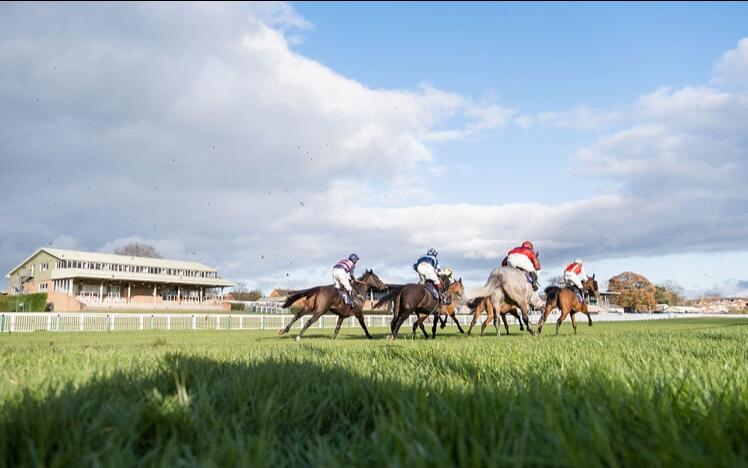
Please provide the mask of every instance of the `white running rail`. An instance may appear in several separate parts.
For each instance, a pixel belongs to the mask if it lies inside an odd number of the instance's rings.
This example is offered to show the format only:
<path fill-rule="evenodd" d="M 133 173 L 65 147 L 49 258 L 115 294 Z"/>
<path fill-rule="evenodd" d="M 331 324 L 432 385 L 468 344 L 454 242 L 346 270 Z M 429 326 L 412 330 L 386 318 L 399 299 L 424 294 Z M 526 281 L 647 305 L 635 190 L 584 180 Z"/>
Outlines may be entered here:
<path fill-rule="evenodd" d="M 292 318 L 292 315 L 271 314 L 183 314 L 94 313 L 0 313 L 0 332 L 27 332 L 38 331 L 61 332 L 82 332 L 97 331 L 101 332 L 124 331 L 168 330 L 278 330 L 286 326 Z M 682 317 L 726 317 L 729 315 L 721 315 L 694 313 L 690 314 L 601 314 L 592 315 L 593 322 L 610 322 L 658 320 Z M 389 328 L 391 315 L 365 315 L 366 327 L 375 328 Z M 324 315 L 311 328 L 334 328 L 338 317 L 334 315 Z M 469 325 L 473 315 L 458 315 L 457 318 L 463 327 Z M 359 327 L 356 318 L 347 318 L 343 326 L 350 328 Z M 293 329 L 299 329 L 310 317 L 305 316 L 294 324 Z M 411 316 L 403 326 L 405 330 L 412 326 L 415 316 Z M 558 311 L 549 317 L 547 323 L 553 323 L 558 317 Z M 539 315 L 530 315 L 531 323 L 537 323 Z M 583 325 L 586 321 L 585 317 L 577 317 Z M 517 323 L 513 317 L 508 317 L 509 323 Z M 481 317 L 475 325 L 481 324 L 486 317 Z M 447 324 L 453 326 L 452 320 L 448 317 Z M 730 317 L 741 317 L 741 315 L 730 315 Z"/>

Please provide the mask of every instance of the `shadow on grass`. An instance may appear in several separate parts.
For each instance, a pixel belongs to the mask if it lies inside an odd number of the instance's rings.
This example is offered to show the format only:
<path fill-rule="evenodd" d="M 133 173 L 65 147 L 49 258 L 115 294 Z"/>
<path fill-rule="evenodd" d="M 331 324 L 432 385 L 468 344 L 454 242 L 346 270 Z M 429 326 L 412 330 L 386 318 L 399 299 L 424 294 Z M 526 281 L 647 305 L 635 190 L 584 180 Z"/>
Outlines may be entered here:
<path fill-rule="evenodd" d="M 725 396 L 705 411 L 677 398 L 683 393 L 637 394 L 637 385 L 615 386 L 609 380 L 589 375 L 557 376 L 531 371 L 515 382 L 476 382 L 449 386 L 434 372 L 431 378 L 409 379 L 407 373 L 396 378 L 379 372 L 354 371 L 334 365 L 313 363 L 296 358 L 227 362 L 191 355 L 169 354 L 152 370 L 95 377 L 83 385 L 26 393 L 5 404 L 0 415 L 0 462 L 3 466 L 156 465 L 235 465 L 396 466 L 447 465 L 478 466 L 519 465 L 548 466 L 676 465 L 735 466 L 748 455 L 746 401 L 738 396 Z"/>

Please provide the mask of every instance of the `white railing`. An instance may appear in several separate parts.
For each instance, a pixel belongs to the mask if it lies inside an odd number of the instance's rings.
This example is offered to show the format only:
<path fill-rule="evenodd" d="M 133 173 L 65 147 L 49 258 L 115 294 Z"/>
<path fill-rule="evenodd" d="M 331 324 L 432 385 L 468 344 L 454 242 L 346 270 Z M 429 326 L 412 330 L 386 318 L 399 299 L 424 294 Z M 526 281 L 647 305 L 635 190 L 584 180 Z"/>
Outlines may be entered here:
<path fill-rule="evenodd" d="M 175 314 L 99 313 L 1 313 L 0 318 L 0 332 L 23 332 L 40 331 L 63 332 L 103 331 L 187 330 L 277 330 L 287 326 L 293 315 L 267 314 Z M 744 315 L 684 314 L 664 314 L 601 314 L 593 315 L 593 322 L 603 322 L 657 320 L 685 317 L 745 317 Z M 365 315 L 366 327 L 376 328 L 389 327 L 391 315 Z M 337 320 L 336 315 L 324 315 L 311 328 L 334 328 Z M 469 325 L 472 320 L 472 315 L 457 315 L 460 325 Z M 347 318 L 343 327 L 359 327 L 356 318 Z M 292 328 L 299 329 L 310 317 L 306 316 L 296 322 Z M 415 316 L 411 315 L 404 325 L 404 329 L 412 326 Z M 558 313 L 554 313 L 549 318 L 547 323 L 551 323 L 558 318 Z M 539 314 L 530 315 L 531 323 L 537 323 Z M 509 323 L 516 323 L 515 317 L 507 317 Z M 483 323 L 484 316 L 478 320 L 477 324 Z M 452 320 L 448 319 L 448 324 L 452 324 Z M 577 317 L 583 321 L 585 317 Z"/>

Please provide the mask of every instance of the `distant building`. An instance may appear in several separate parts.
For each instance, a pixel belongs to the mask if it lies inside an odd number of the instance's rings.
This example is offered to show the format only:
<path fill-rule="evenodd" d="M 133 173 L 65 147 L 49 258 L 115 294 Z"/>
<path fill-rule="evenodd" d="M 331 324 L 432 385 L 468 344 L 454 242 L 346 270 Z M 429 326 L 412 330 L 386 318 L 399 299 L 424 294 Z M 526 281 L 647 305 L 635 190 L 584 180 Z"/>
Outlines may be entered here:
<path fill-rule="evenodd" d="M 705 296 L 695 301 L 695 305 L 706 313 L 725 313 L 734 312 L 748 308 L 748 298 L 735 297 Z"/>
<path fill-rule="evenodd" d="M 222 309 L 230 307 L 223 300 L 223 288 L 234 286 L 233 282 L 220 278 L 216 270 L 200 263 L 48 248 L 40 248 L 6 275 L 9 295 L 43 292 L 48 293 L 48 300 L 57 311 L 110 308 L 179 309 Z"/>

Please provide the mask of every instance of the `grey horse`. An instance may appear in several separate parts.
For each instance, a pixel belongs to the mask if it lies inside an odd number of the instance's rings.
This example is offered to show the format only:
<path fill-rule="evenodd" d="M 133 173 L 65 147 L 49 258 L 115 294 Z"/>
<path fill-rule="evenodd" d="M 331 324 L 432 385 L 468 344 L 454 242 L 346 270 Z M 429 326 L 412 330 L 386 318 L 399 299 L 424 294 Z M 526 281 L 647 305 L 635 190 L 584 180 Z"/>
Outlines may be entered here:
<path fill-rule="evenodd" d="M 501 307 L 504 302 L 519 308 L 524 322 L 528 332 L 533 335 L 536 334 L 529 324 L 528 309 L 541 309 L 544 304 L 537 292 L 533 290 L 531 285 L 526 278 L 524 272 L 512 267 L 506 266 L 497 268 L 491 272 L 484 287 L 474 291 L 471 297 L 490 297 L 491 302 L 495 310 L 501 310 Z"/>

